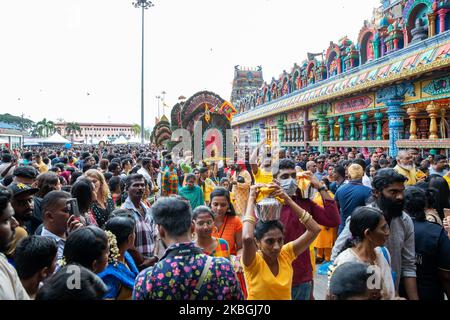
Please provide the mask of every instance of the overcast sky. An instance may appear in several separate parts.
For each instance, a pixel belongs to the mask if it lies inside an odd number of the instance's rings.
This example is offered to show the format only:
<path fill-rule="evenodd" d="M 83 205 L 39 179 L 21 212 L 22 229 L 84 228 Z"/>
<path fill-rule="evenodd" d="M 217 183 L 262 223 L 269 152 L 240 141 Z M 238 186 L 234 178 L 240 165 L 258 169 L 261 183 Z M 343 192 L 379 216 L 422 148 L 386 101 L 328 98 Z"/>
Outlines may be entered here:
<path fill-rule="evenodd" d="M 55 121 L 60 118 L 66 121 L 140 123 L 141 12 L 132 5 L 132 0 L 74 0 L 70 1 L 52 0 L 31 0 L 11 1 L 1 0 L 0 5 L 0 113 L 8 112 L 38 121 L 45 117 Z M 153 0 L 155 6 L 145 12 L 145 126 L 153 126 L 157 113 L 157 95 L 166 90 L 166 104 L 173 106 L 181 94 L 188 97 L 201 90 L 213 91 L 229 101 L 235 65 L 252 66 L 262 65 L 264 78 L 267 82 L 281 74 L 283 70 L 290 71 L 294 63 L 304 61 L 307 52 L 320 52 L 327 49 L 330 41 L 337 41 L 347 34 L 355 43 L 364 20 L 372 17 L 373 8 L 379 6 L 380 0 L 322 0 L 318 1 L 292 0 Z"/>

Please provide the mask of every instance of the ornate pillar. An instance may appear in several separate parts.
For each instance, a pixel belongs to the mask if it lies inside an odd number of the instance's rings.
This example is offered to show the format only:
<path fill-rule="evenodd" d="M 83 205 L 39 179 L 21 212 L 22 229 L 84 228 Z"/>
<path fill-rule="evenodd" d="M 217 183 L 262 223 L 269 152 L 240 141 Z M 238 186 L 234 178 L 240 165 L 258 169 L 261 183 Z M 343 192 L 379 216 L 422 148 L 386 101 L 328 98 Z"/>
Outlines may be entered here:
<path fill-rule="evenodd" d="M 385 42 L 383 38 L 380 39 L 381 53 L 381 57 L 385 56 L 386 49 Z"/>
<path fill-rule="evenodd" d="M 312 141 L 317 141 L 317 122 L 313 121 L 311 125 L 312 129 Z"/>
<path fill-rule="evenodd" d="M 331 107 L 327 104 L 323 104 L 318 106 L 314 109 L 314 114 L 317 118 L 318 131 L 319 141 L 319 152 L 322 153 L 323 151 L 323 142 L 326 138 L 327 133 L 328 129 L 327 127 L 328 123 L 326 117 L 330 108 Z"/>
<path fill-rule="evenodd" d="M 362 136 L 362 140 L 368 140 L 367 135 L 368 137 L 367 129 L 367 125 L 368 115 L 365 113 L 363 113 L 360 117 L 360 118 L 362 125 L 362 130 L 361 134 Z"/>
<path fill-rule="evenodd" d="M 383 140 L 382 133 L 382 125 L 383 113 L 379 112 L 376 112 L 374 116 L 377 124 L 376 129 L 376 140 Z"/>
<path fill-rule="evenodd" d="M 398 153 L 397 142 L 401 137 L 401 133 L 403 129 L 405 112 L 402 107 L 406 92 L 411 96 L 415 96 L 415 90 L 414 85 L 410 82 L 403 83 L 390 87 L 382 88 L 376 95 L 378 103 L 384 103 L 388 107 L 387 112 L 389 119 L 389 146 L 390 144 L 389 155 L 392 157 L 396 157 Z"/>
<path fill-rule="evenodd" d="M 436 32 L 436 17 L 435 13 L 430 13 L 429 15 L 428 13 L 429 26 L 429 30 L 428 28 L 429 33 L 429 37 L 431 37 L 435 36 Z"/>
<path fill-rule="evenodd" d="M 342 116 L 341 115 L 338 119 L 339 127 L 339 141 L 344 141 L 345 135 L 344 124 L 345 126 L 345 118 Z"/>
<path fill-rule="evenodd" d="M 310 140 L 310 134 L 311 126 L 309 123 L 308 110 L 307 108 L 304 112 L 304 116 L 303 133 L 303 141 L 306 142 Z"/>
<path fill-rule="evenodd" d="M 409 39 L 408 32 L 406 27 L 403 28 L 404 43 L 404 47 L 407 47 L 409 43 Z"/>
<path fill-rule="evenodd" d="M 440 24 L 439 32 L 440 34 L 444 32 L 445 32 L 445 22 L 446 10 L 442 9 L 438 11 L 439 17 L 439 26 Z"/>
<path fill-rule="evenodd" d="M 295 123 L 291 125 L 291 140 L 292 142 L 296 142 L 297 140 L 297 129 L 296 131 L 297 123 L 296 125 Z"/>
<path fill-rule="evenodd" d="M 380 47 L 380 40 L 378 39 L 374 39 L 373 41 L 374 57 L 375 60 L 379 58 L 380 56 L 379 45 Z"/>
<path fill-rule="evenodd" d="M 297 130 L 298 128 L 297 138 L 299 142 L 302 141 L 304 141 L 303 134 L 304 133 L 303 130 L 303 123 L 299 122 Z"/>
<path fill-rule="evenodd" d="M 317 122 L 318 124 L 319 142 L 319 152 L 322 153 L 323 153 L 323 141 L 325 140 L 327 133 L 327 124 L 326 115 L 321 115 Z"/>
<path fill-rule="evenodd" d="M 294 138 L 293 140 L 294 134 L 294 128 L 293 130 L 294 125 L 292 124 L 290 124 L 289 127 L 288 132 L 289 130 L 289 142 L 293 142 Z"/>
<path fill-rule="evenodd" d="M 264 123 L 260 123 L 259 126 L 258 130 L 260 139 L 261 142 L 263 139 L 267 139 L 265 129 L 265 125 Z"/>
<path fill-rule="evenodd" d="M 427 107 L 426 110 L 430 117 L 430 126 L 429 133 L 430 131 L 429 139 L 438 139 L 438 133 L 437 118 L 440 113 L 440 107 L 435 104 L 433 100 Z"/>
<path fill-rule="evenodd" d="M 403 100 L 392 100 L 385 103 L 388 107 L 389 127 L 390 152 L 391 157 L 397 157 L 398 149 L 396 143 L 400 138 L 401 132 L 403 130 L 404 120 L 404 111 L 401 106 Z"/>
<path fill-rule="evenodd" d="M 284 128 L 285 128 L 284 124 L 284 120 L 283 118 L 279 118 L 277 122 L 278 136 L 278 140 L 279 144 L 283 143 L 284 141 Z"/>
<path fill-rule="evenodd" d="M 419 111 L 416 106 L 412 106 L 407 109 L 407 113 L 411 122 L 410 124 L 410 128 L 409 133 L 410 131 L 410 135 L 409 139 L 412 140 L 416 140 L 417 138 L 417 125 L 416 123 L 417 115 Z"/>
<path fill-rule="evenodd" d="M 398 49 L 399 40 L 397 38 L 393 40 L 394 46 L 394 51 L 397 51 Z"/>
<path fill-rule="evenodd" d="M 334 131 L 335 119 L 334 118 L 330 118 L 328 122 L 329 126 L 329 141 L 334 141 L 335 139 L 334 135 Z"/>
<path fill-rule="evenodd" d="M 355 127 L 356 117 L 352 114 L 349 118 L 348 120 L 350 124 L 350 140 L 352 141 L 356 140 L 356 136 Z"/>

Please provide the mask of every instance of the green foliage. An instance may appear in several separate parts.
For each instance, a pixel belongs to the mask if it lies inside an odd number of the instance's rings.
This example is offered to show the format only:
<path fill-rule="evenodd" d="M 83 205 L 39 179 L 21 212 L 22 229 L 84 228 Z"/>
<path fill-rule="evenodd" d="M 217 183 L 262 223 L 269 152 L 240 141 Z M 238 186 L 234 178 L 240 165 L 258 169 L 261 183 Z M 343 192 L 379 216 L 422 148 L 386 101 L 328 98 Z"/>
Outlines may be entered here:
<path fill-rule="evenodd" d="M 36 123 L 35 132 L 39 137 L 47 137 L 54 133 L 56 129 L 55 127 L 55 123 L 52 121 L 48 121 L 45 117 L 44 119 Z"/>
<path fill-rule="evenodd" d="M 32 130 L 34 123 L 32 120 L 18 116 L 15 116 L 8 113 L 4 114 L 0 114 L 0 122 L 4 122 L 9 124 L 14 125 L 23 130 Z"/>

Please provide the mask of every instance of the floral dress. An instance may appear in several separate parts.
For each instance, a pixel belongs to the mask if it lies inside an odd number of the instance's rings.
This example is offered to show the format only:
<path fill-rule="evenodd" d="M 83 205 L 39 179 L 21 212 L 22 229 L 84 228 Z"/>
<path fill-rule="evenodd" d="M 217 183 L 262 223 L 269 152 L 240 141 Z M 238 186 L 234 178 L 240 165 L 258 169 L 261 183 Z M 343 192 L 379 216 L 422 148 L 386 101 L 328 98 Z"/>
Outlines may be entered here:
<path fill-rule="evenodd" d="M 168 248 L 164 257 L 154 266 L 146 269 L 139 274 L 136 280 L 133 293 L 133 300 L 189 300 L 196 286 L 208 258 L 208 256 L 202 253 L 201 249 L 196 247 L 194 243 L 177 243 Z M 242 300 L 243 296 L 239 283 L 236 278 L 233 267 L 228 259 L 222 258 L 213 258 L 206 277 L 196 296 L 196 300 Z M 170 252 L 175 252 L 173 257 Z"/>

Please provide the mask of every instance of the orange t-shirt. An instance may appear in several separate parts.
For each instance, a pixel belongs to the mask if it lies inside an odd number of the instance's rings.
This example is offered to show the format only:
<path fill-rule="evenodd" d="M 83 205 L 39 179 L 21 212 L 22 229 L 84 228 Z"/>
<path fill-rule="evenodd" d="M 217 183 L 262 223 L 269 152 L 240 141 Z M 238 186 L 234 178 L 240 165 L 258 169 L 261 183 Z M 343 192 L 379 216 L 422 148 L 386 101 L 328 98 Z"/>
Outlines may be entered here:
<path fill-rule="evenodd" d="M 239 217 L 235 216 L 229 216 L 227 215 L 224 220 L 223 224 L 217 232 L 213 232 L 212 236 L 218 238 L 225 239 L 228 243 L 231 255 L 236 255 L 237 251 L 236 244 L 236 240 L 235 233 L 242 231 L 242 223 Z"/>

